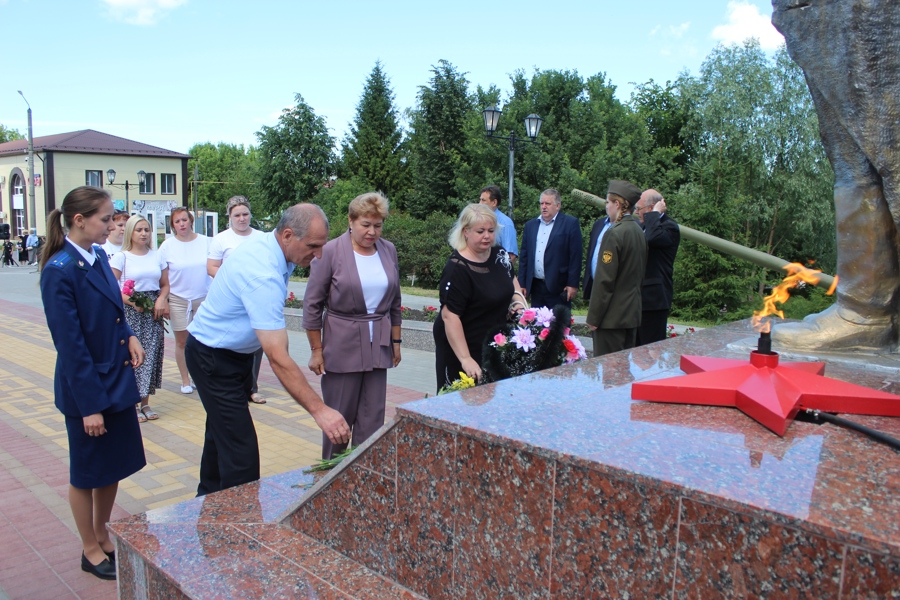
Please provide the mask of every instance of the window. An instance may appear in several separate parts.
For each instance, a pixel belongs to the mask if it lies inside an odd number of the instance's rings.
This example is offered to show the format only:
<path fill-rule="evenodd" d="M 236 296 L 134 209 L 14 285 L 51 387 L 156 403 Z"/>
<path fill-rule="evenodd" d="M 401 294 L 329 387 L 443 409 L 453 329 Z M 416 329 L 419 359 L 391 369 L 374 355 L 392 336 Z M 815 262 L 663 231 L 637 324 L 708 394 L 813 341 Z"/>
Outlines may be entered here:
<path fill-rule="evenodd" d="M 102 187 L 102 171 L 98 170 L 85 170 L 85 185 L 90 186 L 98 187 Z"/>
<path fill-rule="evenodd" d="M 145 176 L 144 183 L 140 184 L 139 189 L 139 194 L 155 194 L 155 173 L 146 173 Z"/>
<path fill-rule="evenodd" d="M 176 174 L 161 174 L 161 179 L 160 183 L 161 187 L 160 194 L 172 195 L 176 194 Z"/>

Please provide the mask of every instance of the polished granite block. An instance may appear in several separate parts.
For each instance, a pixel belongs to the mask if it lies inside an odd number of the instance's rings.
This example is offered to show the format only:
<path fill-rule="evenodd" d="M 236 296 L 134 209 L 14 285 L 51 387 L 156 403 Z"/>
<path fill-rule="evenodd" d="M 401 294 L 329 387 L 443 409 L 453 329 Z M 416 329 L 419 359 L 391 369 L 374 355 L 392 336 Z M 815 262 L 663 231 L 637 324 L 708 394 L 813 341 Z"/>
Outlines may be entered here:
<path fill-rule="evenodd" d="M 457 509 L 454 532 L 453 597 L 482 599 L 495 598 L 546 598 L 550 574 L 550 553 L 552 530 L 553 487 L 555 464 L 546 458 L 502 445 L 460 436 L 457 449 L 457 490 L 454 502 Z"/>
<path fill-rule="evenodd" d="M 614 478 L 594 470 L 559 464 L 554 492 L 553 555 L 551 591 L 554 597 L 586 598 L 663 598 L 671 595 L 678 519 L 678 498 L 651 486 L 639 484 L 627 478 Z"/>
<path fill-rule="evenodd" d="M 807 598 L 821 600 L 839 599 L 843 547 L 839 543 L 795 529 L 776 525 L 763 519 L 735 513 L 718 507 L 682 498 L 682 510 L 679 528 L 678 557 L 675 591 L 678 599 L 709 597 L 755 598 Z"/>
<path fill-rule="evenodd" d="M 398 490 L 394 550 L 397 554 L 397 567 L 396 580 L 407 587 L 430 598 L 453 598 L 452 587 L 454 520 L 457 505 L 454 501 L 457 482 L 456 435 L 443 430 L 431 428 L 407 419 L 397 425 L 397 454 L 405 458 L 398 463 L 397 480 Z"/>
<path fill-rule="evenodd" d="M 333 479 L 326 493 L 313 496 L 290 517 L 290 524 L 296 529 L 324 543 L 332 548 L 386 576 L 393 578 L 396 573 L 396 562 L 392 544 L 396 504 L 396 481 L 376 472 L 353 464 L 343 470 L 337 478 Z"/>
<path fill-rule="evenodd" d="M 404 405 L 395 418 L 337 469 L 320 478 L 293 472 L 121 521 L 112 525 L 124 560 L 119 568 L 122 598 L 217 597 L 478 598 L 900 598 L 900 454 L 855 432 L 838 427 L 795 421 L 781 438 L 735 409 L 631 401 L 630 383 L 678 375 L 681 354 L 747 358 L 748 323 L 735 323 L 588 361 Z M 825 362 L 828 376 L 885 391 L 900 392 L 900 370 L 883 368 L 877 365 Z M 900 418 L 852 416 L 861 423 L 900 437 Z"/>
<path fill-rule="evenodd" d="M 900 599 L 900 559 L 888 555 L 876 554 L 856 548 L 851 547 L 847 550 L 844 566 L 843 598 L 874 600 Z"/>

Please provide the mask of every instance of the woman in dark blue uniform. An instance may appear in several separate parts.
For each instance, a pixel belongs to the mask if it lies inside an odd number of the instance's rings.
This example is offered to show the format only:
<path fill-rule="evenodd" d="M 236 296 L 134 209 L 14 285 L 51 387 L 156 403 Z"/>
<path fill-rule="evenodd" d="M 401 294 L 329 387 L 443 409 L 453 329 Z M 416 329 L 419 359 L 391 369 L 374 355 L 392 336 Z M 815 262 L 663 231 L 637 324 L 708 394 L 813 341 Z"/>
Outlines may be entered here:
<path fill-rule="evenodd" d="M 47 322 L 58 354 L 54 382 L 55 404 L 65 417 L 70 456 L 70 480 L 69 499 L 76 525 L 83 544 L 81 569 L 103 579 L 115 579 L 115 561 L 114 548 L 106 528 L 115 500 L 119 481 L 138 471 L 146 464 L 140 431 L 134 406 L 140 400 L 133 369 L 144 361 L 144 352 L 125 319 L 122 298 L 104 252 L 99 247 L 115 227 L 112 217 L 114 210 L 110 195 L 104 190 L 84 185 L 68 193 L 59 209 L 53 210 L 48 217 L 47 240 L 41 259 L 41 291 Z"/>

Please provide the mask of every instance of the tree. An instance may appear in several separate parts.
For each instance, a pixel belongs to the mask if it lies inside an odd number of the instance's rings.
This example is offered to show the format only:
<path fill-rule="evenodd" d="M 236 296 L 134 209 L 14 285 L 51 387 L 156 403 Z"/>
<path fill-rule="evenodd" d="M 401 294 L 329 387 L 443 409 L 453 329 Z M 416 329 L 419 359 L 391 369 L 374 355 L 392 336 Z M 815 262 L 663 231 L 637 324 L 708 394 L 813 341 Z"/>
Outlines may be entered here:
<path fill-rule="evenodd" d="M 256 180 L 256 170 L 257 150 L 251 146 L 245 150 L 243 145 L 226 144 L 221 142 L 217 145 L 207 142 L 193 145 L 187 153 L 192 157 L 188 163 L 188 175 L 193 176 L 194 166 L 198 166 L 201 179 L 198 185 L 198 205 L 224 216 L 227 200 L 234 195 L 242 195 L 247 197 L 256 213 L 256 203 L 262 198 Z M 260 213 L 255 216 L 265 216 Z"/>
<path fill-rule="evenodd" d="M 432 66 L 432 77 L 428 86 L 420 87 L 417 108 L 412 114 L 411 154 L 410 159 L 413 189 L 407 208 L 410 214 L 417 218 L 424 218 L 435 211 L 454 215 L 467 200 L 459 200 L 456 187 L 457 169 L 467 162 L 465 155 L 467 118 L 471 116 L 473 105 L 468 92 L 468 81 L 452 64 L 442 59 L 437 66 Z"/>
<path fill-rule="evenodd" d="M 277 125 L 273 127 L 264 126 L 256 135 L 259 140 L 258 172 L 264 210 L 269 213 L 279 213 L 293 204 L 311 199 L 322 184 L 326 182 L 333 173 L 335 164 L 334 139 L 329 135 L 324 119 L 316 115 L 300 94 L 295 94 L 296 105 L 292 108 L 283 110 Z"/>
<path fill-rule="evenodd" d="M 804 263 L 812 258 L 827 271 L 835 267 L 834 212 L 830 194 L 834 177 L 819 140 L 816 116 L 801 70 L 792 63 L 783 49 L 771 61 L 764 55 L 755 39 L 741 46 L 717 47 L 703 64 L 699 78 L 684 80 L 681 93 L 692 111 L 683 132 L 693 145 L 693 157 L 688 166 L 688 181 L 672 198 L 672 214 L 686 225 L 789 260 Z M 681 316 L 715 318 L 724 304 L 733 317 L 746 316 L 759 299 L 769 280 L 780 280 L 784 273 L 771 273 L 747 263 L 718 255 L 696 244 L 683 244 L 676 262 L 675 309 Z"/>
<path fill-rule="evenodd" d="M 406 181 L 406 155 L 398 122 L 398 114 L 394 104 L 394 96 L 379 60 L 366 80 L 363 93 L 357 108 L 354 121 L 343 143 L 339 176 L 344 177 L 360 177 L 372 187 L 392 197 L 405 189 Z"/>
<path fill-rule="evenodd" d="M 4 143 L 10 141 L 24 139 L 24 136 L 14 129 L 8 128 L 1 124 L 0 125 L 0 143 Z"/>

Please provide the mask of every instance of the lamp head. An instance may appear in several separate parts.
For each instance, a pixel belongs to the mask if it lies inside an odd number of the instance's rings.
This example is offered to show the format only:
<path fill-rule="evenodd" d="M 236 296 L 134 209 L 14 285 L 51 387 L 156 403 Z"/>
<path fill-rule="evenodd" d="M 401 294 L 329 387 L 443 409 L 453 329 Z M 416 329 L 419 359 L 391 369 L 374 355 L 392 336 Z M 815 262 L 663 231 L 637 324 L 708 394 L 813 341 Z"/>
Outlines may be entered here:
<path fill-rule="evenodd" d="M 488 136 L 493 135 L 497 128 L 500 116 L 503 113 L 493 105 L 483 110 L 483 115 L 485 130 Z"/>
<path fill-rule="evenodd" d="M 113 184 L 115 180 L 116 175 L 116 171 L 115 170 L 110 168 L 106 171 L 107 179 L 109 184 Z"/>

